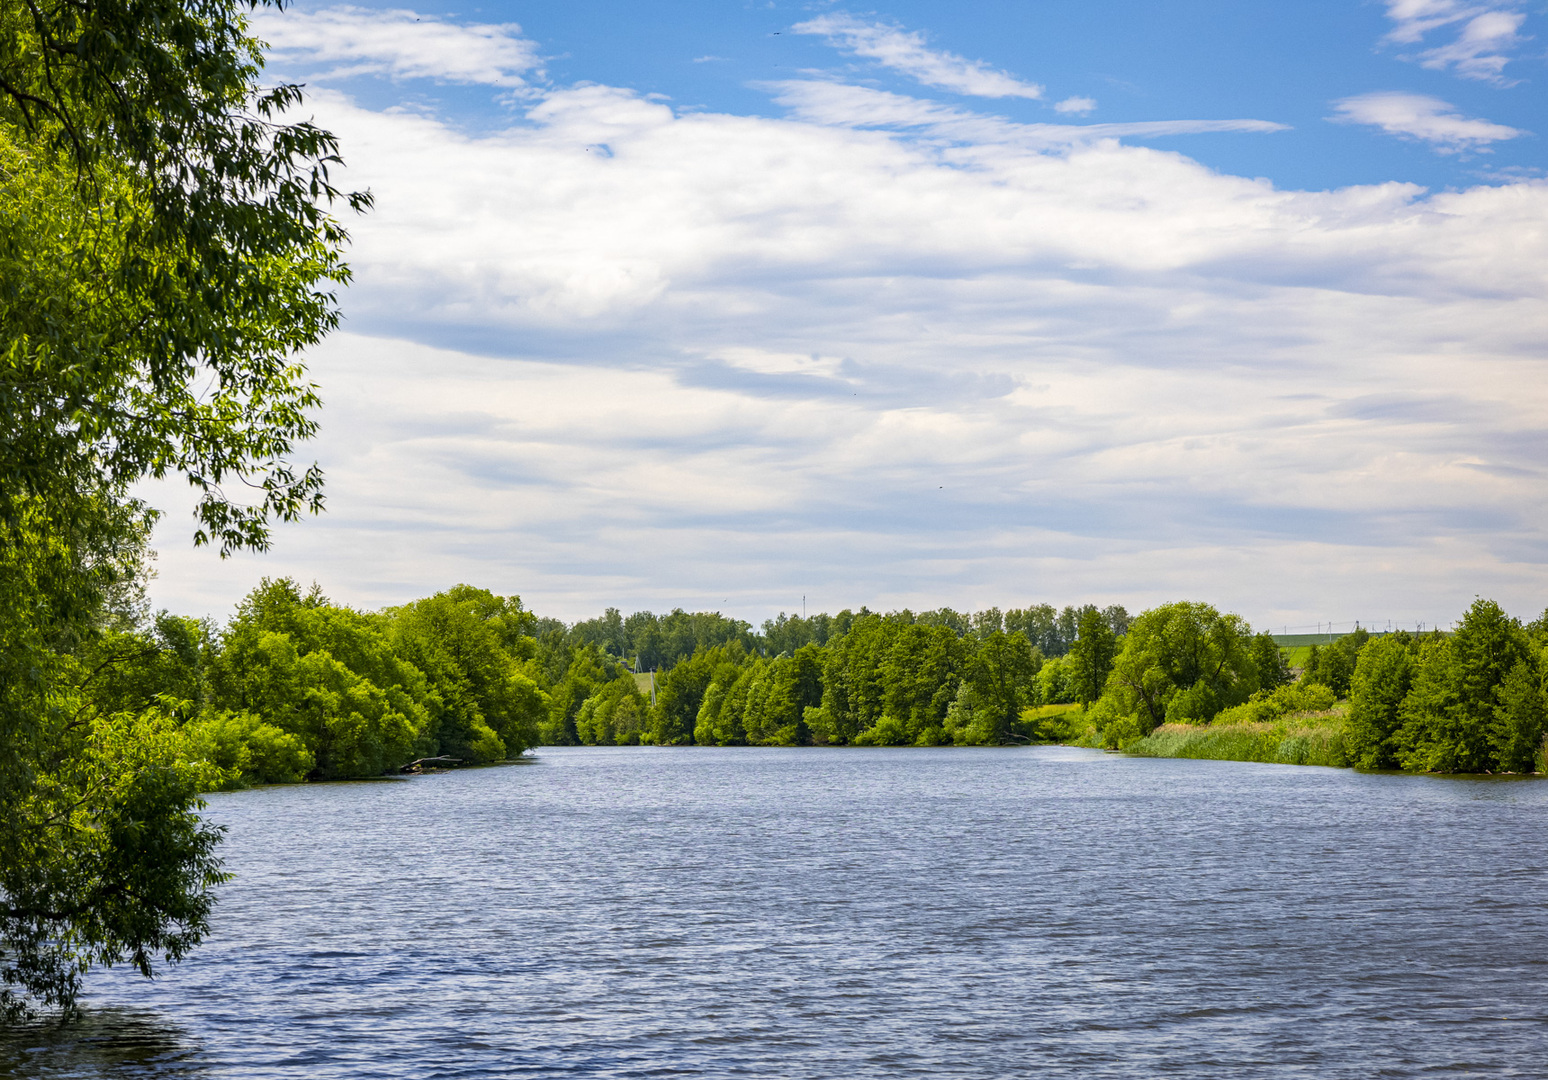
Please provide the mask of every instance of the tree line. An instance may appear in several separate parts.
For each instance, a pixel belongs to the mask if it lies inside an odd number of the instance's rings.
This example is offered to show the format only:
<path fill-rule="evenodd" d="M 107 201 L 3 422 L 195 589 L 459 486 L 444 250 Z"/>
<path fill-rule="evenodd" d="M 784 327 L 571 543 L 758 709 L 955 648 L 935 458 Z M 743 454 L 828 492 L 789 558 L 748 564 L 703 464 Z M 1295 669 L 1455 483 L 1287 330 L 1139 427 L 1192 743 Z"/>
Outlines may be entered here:
<path fill-rule="evenodd" d="M 221 786 L 377 776 L 429 757 L 483 764 L 514 758 L 535 745 L 865 745 L 993 743 L 1039 738 L 1020 715 L 1031 705 L 1093 699 L 1130 617 L 1122 607 L 991 609 L 966 616 L 948 609 L 880 614 L 865 610 L 767 620 L 760 631 L 716 613 L 617 614 L 569 625 L 528 612 L 520 600 L 466 585 L 375 613 L 333 604 L 315 587 L 304 591 L 293 579 L 263 580 L 225 626 L 163 613 L 136 618 L 121 612 L 78 649 L 74 664 L 82 706 L 103 717 L 151 713 L 163 719 L 184 741 L 186 755 L 209 767 L 208 782 Z M 1046 658 L 1028 630 L 1058 655 Z"/>
<path fill-rule="evenodd" d="M 1415 635 L 1401 633 L 1351 642 L 1323 652 L 1319 667 L 1325 668 L 1338 653 L 1353 654 L 1353 663 L 1336 661 L 1338 674 L 1348 671 L 1349 710 L 1344 733 L 1345 750 L 1351 763 L 1362 768 L 1457 773 L 1548 771 L 1546 732 L 1548 728 L 1548 612 L 1528 625 L 1507 615 L 1496 602 L 1477 599 L 1452 633 Z"/>
<path fill-rule="evenodd" d="M 847 633 L 854 619 L 872 614 L 863 606 L 858 614 L 847 610 L 835 615 L 824 613 L 806 617 L 781 613 L 755 630 L 751 624 L 715 613 L 688 613 L 679 608 L 664 616 L 645 611 L 623 617 L 617 608 L 608 608 L 602 616 L 568 626 L 556 619 L 537 619 L 533 633 L 541 639 L 559 633 L 571 645 L 593 644 L 609 656 L 630 662 L 637 671 L 666 670 L 697 651 L 735 642 L 745 651 L 771 655 L 794 652 L 808 644 L 826 645 L 829 639 Z M 1076 641 L 1079 620 L 1086 607 L 1039 605 L 1002 612 L 995 608 L 968 616 L 945 608 L 911 617 L 928 624 L 950 627 L 960 637 L 991 625 L 1008 633 L 1020 632 L 1046 657 L 1062 657 Z M 1100 614 L 1120 637 L 1127 629 L 1130 617 L 1120 605 L 1103 608 Z"/>
<path fill-rule="evenodd" d="M 1362 629 L 1319 648 L 1294 672 L 1272 636 L 1204 603 L 1168 603 L 1131 618 L 1121 606 L 876 613 L 864 610 L 767 620 L 760 629 L 716 613 L 607 614 L 571 625 L 527 611 L 520 600 L 465 585 L 378 613 L 357 611 L 283 579 L 261 583 L 225 627 L 163 614 L 141 626 L 105 631 L 80 653 L 81 697 L 103 715 L 159 710 L 222 785 L 376 776 L 428 757 L 483 764 L 513 758 L 538 745 L 894 746 L 983 745 L 1061 741 L 1121 748 L 1165 725 L 1259 722 L 1342 707 L 1349 761 L 1362 767 L 1454 772 L 1535 771 L 1543 751 L 1548 617 L 1526 626 L 1488 600 L 1475 603 L 1452 633 L 1372 635 Z M 656 660 L 656 670 L 641 678 L 642 657 Z"/>

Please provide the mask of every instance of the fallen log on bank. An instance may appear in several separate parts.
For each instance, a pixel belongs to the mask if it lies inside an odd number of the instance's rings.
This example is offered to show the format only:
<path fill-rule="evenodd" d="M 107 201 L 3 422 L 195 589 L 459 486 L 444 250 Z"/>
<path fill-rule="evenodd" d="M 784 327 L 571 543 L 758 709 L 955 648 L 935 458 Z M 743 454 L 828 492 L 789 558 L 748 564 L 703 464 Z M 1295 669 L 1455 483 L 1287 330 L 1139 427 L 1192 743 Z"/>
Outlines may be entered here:
<path fill-rule="evenodd" d="M 458 759 L 445 755 L 436 757 L 418 759 L 405 765 L 399 770 L 401 774 L 421 774 L 425 772 L 435 772 L 457 767 L 462 763 L 462 759 Z"/>

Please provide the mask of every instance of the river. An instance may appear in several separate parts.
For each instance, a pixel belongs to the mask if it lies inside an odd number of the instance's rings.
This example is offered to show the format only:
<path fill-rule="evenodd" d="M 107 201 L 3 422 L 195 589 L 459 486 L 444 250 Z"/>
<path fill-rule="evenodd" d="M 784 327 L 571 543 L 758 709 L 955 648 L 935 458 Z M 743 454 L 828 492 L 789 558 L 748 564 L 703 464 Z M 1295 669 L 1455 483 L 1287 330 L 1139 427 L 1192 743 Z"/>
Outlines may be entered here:
<path fill-rule="evenodd" d="M 230 829 L 223 853 L 236 878 L 223 889 L 211 938 L 192 958 L 149 983 L 123 968 L 91 974 L 84 1021 L 65 1029 L 40 1023 L 0 1038 L 0 1077 L 55 1078 L 444 1078 L 514 1077 L 1009 1078 L 1548 1076 L 1548 783 L 1533 780 L 1432 778 L 1239 763 L 1128 758 L 1074 749 L 756 749 L 558 748 L 519 764 L 399 780 L 270 788 L 211 797 L 207 814 Z"/>

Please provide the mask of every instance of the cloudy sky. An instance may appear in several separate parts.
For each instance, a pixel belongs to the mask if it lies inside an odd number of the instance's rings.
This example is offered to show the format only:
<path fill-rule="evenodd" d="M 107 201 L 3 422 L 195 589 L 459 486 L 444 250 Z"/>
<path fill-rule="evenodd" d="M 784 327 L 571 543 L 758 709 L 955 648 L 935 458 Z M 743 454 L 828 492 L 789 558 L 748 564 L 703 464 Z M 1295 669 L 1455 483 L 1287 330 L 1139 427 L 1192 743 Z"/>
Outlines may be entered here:
<path fill-rule="evenodd" d="M 878 8 L 818 2 L 564 0 L 466 8 L 302 5 L 255 19 L 274 76 L 308 84 L 307 112 L 342 137 L 351 185 L 374 191 L 377 210 L 354 223 L 345 329 L 307 359 L 327 403 L 314 455 L 329 473 L 329 513 L 279 530 L 272 552 L 225 561 L 188 547 L 187 501 L 176 487 L 150 489 L 164 509 L 156 601 L 175 610 L 222 615 L 264 573 L 318 581 L 333 598 L 374 608 L 468 580 L 570 620 L 618 607 L 716 609 L 757 622 L 781 610 L 918 607 L 1208 600 L 1263 627 L 1327 622 L 1450 622 L 1479 593 L 1524 616 L 1548 607 L 1548 107 L 1548 20 L 1541 3 L 1447 0 L 901 2 Z"/>

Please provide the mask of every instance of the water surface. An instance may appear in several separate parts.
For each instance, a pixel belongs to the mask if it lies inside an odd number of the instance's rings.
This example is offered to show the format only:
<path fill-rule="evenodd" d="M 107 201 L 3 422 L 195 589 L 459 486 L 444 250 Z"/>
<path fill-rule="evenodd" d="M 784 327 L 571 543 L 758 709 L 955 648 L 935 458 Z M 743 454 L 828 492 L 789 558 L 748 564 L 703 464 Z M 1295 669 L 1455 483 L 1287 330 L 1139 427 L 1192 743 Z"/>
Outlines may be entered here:
<path fill-rule="evenodd" d="M 0 1075 L 31 1078 L 852 1077 L 1273 1077 L 1544 1076 L 1548 1063 L 1548 782 L 1427 778 L 1239 763 L 1126 758 L 1064 748 L 897 750 L 544 749 L 529 763 L 385 782 L 273 788 L 211 797 L 208 815 L 231 830 L 224 851 L 235 880 L 224 888 L 211 941 L 152 985 L 124 970 L 92 974 L 84 1023 L 61 1031 L 42 1024 L 0 1040 Z"/>

